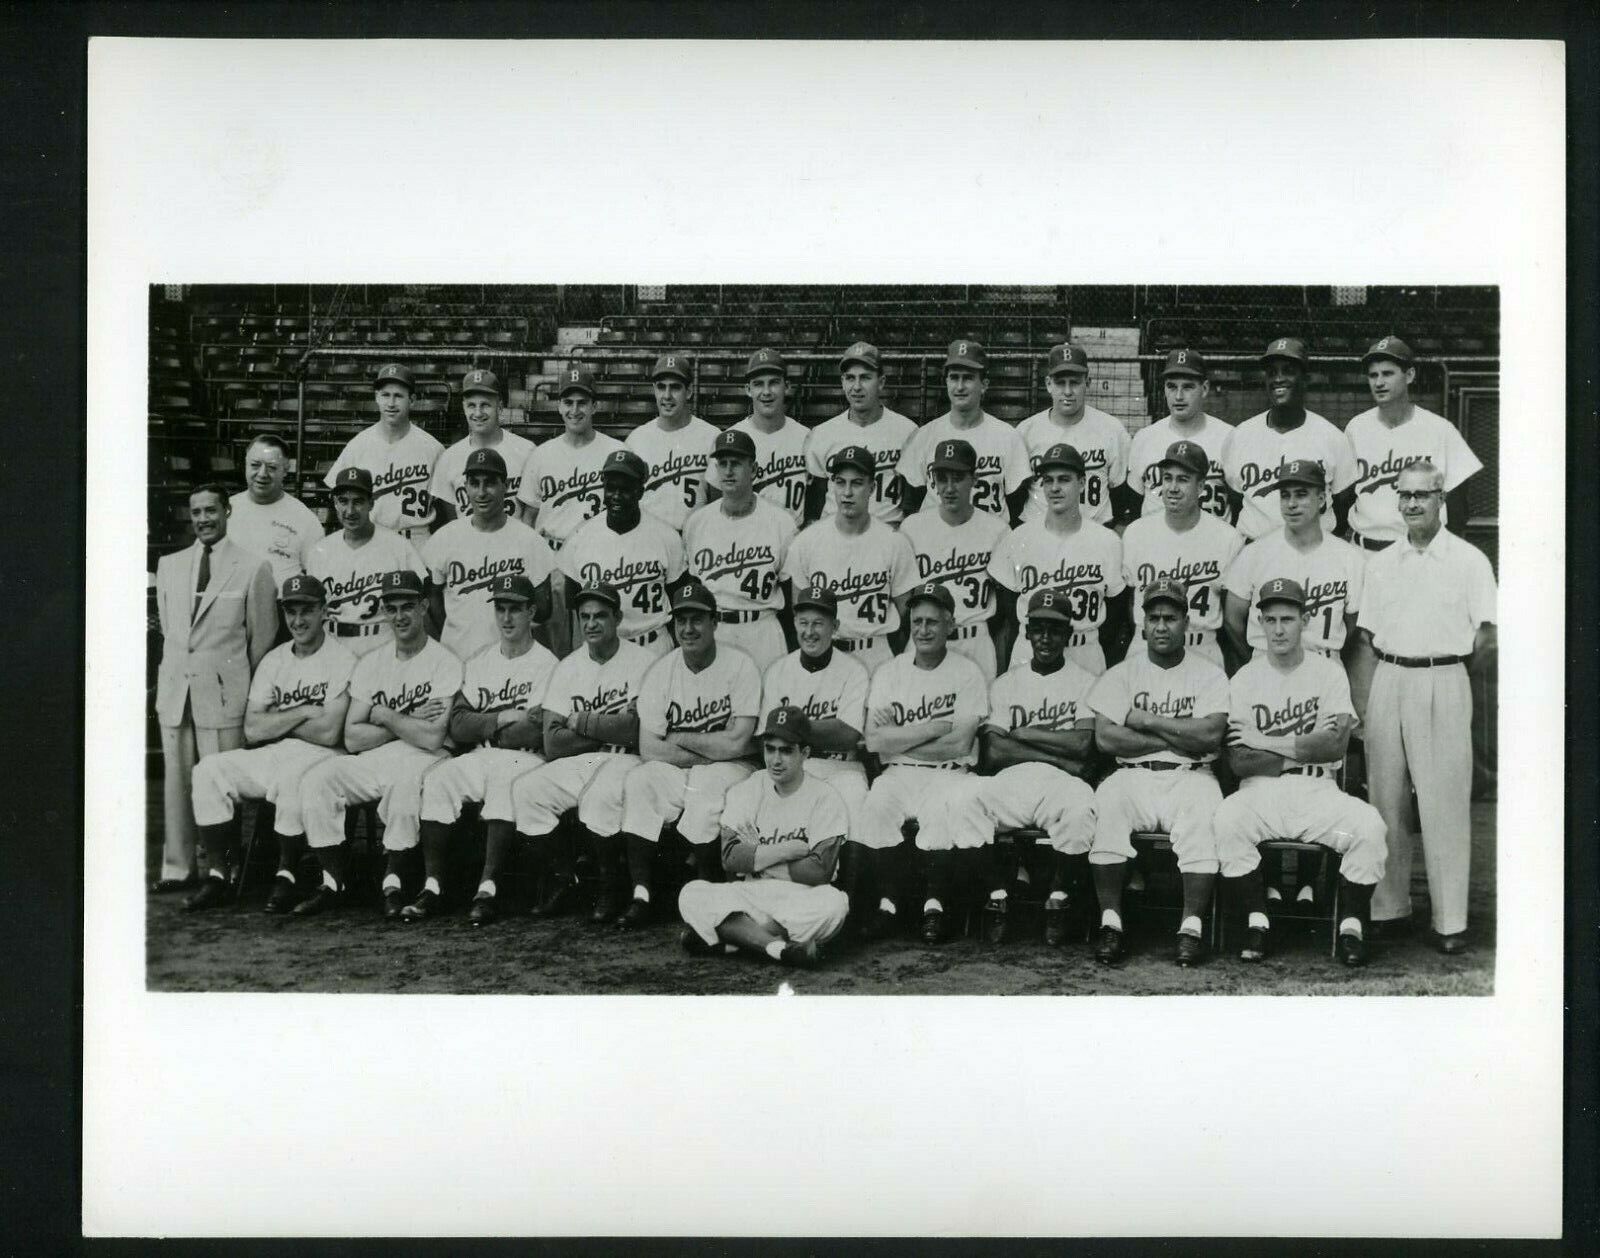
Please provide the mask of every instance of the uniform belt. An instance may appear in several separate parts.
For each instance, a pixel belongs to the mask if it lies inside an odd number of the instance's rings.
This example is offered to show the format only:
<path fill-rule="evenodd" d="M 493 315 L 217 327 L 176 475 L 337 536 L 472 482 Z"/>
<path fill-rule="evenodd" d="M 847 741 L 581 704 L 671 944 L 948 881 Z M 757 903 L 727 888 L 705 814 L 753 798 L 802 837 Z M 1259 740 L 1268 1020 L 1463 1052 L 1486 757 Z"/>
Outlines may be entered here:
<path fill-rule="evenodd" d="M 872 636 L 874 637 L 848 638 L 835 638 L 833 644 L 837 648 L 846 652 L 852 652 L 870 649 L 875 644 L 881 641 L 887 641 L 886 637 Z"/>
<path fill-rule="evenodd" d="M 747 611 L 718 611 L 717 616 L 719 621 L 723 623 L 746 623 L 756 621 L 769 612 L 767 608 Z"/>
<path fill-rule="evenodd" d="M 1352 533 L 1352 540 L 1362 549 L 1370 551 L 1381 551 L 1393 544 L 1393 539 L 1383 539 L 1369 538 L 1359 533 Z"/>
<path fill-rule="evenodd" d="M 551 537 L 547 535 L 541 534 L 550 550 L 554 553 L 559 552 L 565 543 L 563 539 Z"/>
<path fill-rule="evenodd" d="M 425 536 L 429 535 L 432 527 L 428 525 L 415 525 L 395 530 L 400 536 L 410 540 L 419 533 Z"/>
<path fill-rule="evenodd" d="M 1214 640 L 1215 636 L 1214 631 L 1196 631 L 1185 634 L 1184 640 L 1186 645 L 1200 645 Z"/>
<path fill-rule="evenodd" d="M 1088 633 L 1078 632 L 1070 635 L 1064 645 L 1069 648 L 1086 644 L 1089 639 Z"/>
<path fill-rule="evenodd" d="M 659 626 L 641 635 L 625 637 L 626 640 L 636 645 L 643 646 L 654 642 L 663 635 L 663 628 Z"/>
<path fill-rule="evenodd" d="M 367 636 L 378 633 L 387 625 L 383 622 L 364 623 L 354 624 L 335 621 L 332 626 L 335 635 L 339 637 L 348 637 Z"/>
<path fill-rule="evenodd" d="M 813 758 L 839 762 L 849 762 L 857 760 L 855 754 L 848 752 L 820 752 L 814 753 Z"/>
<path fill-rule="evenodd" d="M 1280 775 L 1298 775 L 1322 778 L 1331 776 L 1330 772 L 1321 765 L 1307 764 L 1287 765 L 1281 769 Z"/>
<path fill-rule="evenodd" d="M 986 621 L 976 621 L 967 625 L 955 627 L 950 635 L 951 639 L 964 639 L 977 637 L 984 628 Z"/>
<path fill-rule="evenodd" d="M 1449 655 L 1429 657 L 1413 657 L 1393 655 L 1380 649 L 1374 648 L 1377 659 L 1406 668 L 1427 668 L 1448 666 L 1466 663 L 1470 657 L 1466 655 Z"/>
<path fill-rule="evenodd" d="M 1204 765 L 1193 762 L 1175 762 L 1162 760 L 1158 761 L 1130 762 L 1118 761 L 1119 767 L 1159 771 L 1192 770 L 1205 767 Z"/>

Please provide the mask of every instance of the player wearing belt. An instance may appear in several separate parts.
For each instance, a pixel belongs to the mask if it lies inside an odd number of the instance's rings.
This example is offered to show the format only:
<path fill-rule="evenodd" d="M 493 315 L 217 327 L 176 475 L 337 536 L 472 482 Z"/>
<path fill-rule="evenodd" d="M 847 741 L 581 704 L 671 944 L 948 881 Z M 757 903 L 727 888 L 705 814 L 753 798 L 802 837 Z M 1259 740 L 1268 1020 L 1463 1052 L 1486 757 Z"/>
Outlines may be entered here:
<path fill-rule="evenodd" d="M 1397 494 L 1407 539 L 1369 557 L 1359 617 L 1360 630 L 1370 638 L 1378 660 L 1365 716 L 1369 796 L 1388 828 L 1389 861 L 1372 903 L 1374 924 L 1393 934 L 1409 924 L 1413 836 L 1409 823 L 1409 794 L 1415 787 L 1437 947 L 1450 956 L 1465 951 L 1471 850 L 1470 817 L 1472 698 L 1467 667 L 1481 668 L 1496 650 L 1494 575 L 1484 553 L 1441 526 L 1444 473 L 1428 461 L 1410 465 L 1398 475 Z"/>
<path fill-rule="evenodd" d="M 808 521 L 828 516 L 836 509 L 829 494 L 828 468 L 833 455 L 846 446 L 862 446 L 872 453 L 875 465 L 873 495 L 870 510 L 873 517 L 890 526 L 898 525 L 902 518 L 899 465 L 903 449 L 916 430 L 916 424 L 907 417 L 885 407 L 882 402 L 883 372 L 878 347 L 860 340 L 848 347 L 840 361 L 841 385 L 848 409 L 812 429 L 806 443 L 808 482 L 806 517 Z"/>
<path fill-rule="evenodd" d="M 948 648 L 973 660 L 978 665 L 987 685 L 995 679 L 999 623 L 995 615 L 998 603 L 989 566 L 994 553 L 1009 532 L 1001 516 L 975 510 L 972 500 L 975 483 L 976 453 L 968 442 L 952 439 L 938 445 L 930 466 L 937 510 L 922 510 L 904 521 L 900 533 L 910 544 L 919 581 L 935 581 L 948 586 L 956 597 L 956 621 Z"/>
<path fill-rule="evenodd" d="M 748 656 L 735 648 L 718 646 L 715 599 L 700 581 L 685 576 L 670 589 L 674 628 L 679 647 L 653 665 L 642 686 L 638 708 L 642 762 L 628 773 L 623 789 L 622 832 L 634 897 L 617 924 L 626 930 L 649 919 L 655 850 L 663 828 L 671 823 L 693 848 L 698 877 L 715 881 L 719 868 L 718 829 L 727 790 L 755 770 L 749 759 L 760 706 L 760 677 Z"/>
<path fill-rule="evenodd" d="M 640 496 L 649 474 L 645 462 L 629 449 L 611 451 L 601 471 L 605 512 L 585 523 L 556 557 L 566 580 L 566 604 L 571 607 L 579 587 L 601 583 L 612 585 L 622 597 L 620 633 L 625 640 L 646 648 L 658 659 L 674 648 L 668 630 L 667 585 L 682 575 L 685 565 L 682 541 L 678 533 L 655 516 L 640 512 Z"/>
<path fill-rule="evenodd" d="M 624 444 L 609 435 L 595 431 L 593 424 L 594 389 L 592 372 L 576 364 L 563 370 L 560 377 L 559 405 L 564 431 L 533 448 L 525 460 L 519 496 L 526 507 L 529 521 L 549 545 L 552 552 L 558 552 L 585 522 L 602 510 L 602 473 L 606 458 Z"/>
<path fill-rule="evenodd" d="M 680 352 L 670 352 L 657 358 L 651 373 L 657 416 L 628 433 L 624 444 L 643 461 L 648 469 L 640 508 L 676 531 L 681 531 L 689 511 L 709 500 L 708 453 L 718 429 L 689 410 L 689 387 L 692 381 L 692 360 Z"/>
<path fill-rule="evenodd" d="M 1045 378 L 1052 405 L 1021 422 L 1016 429 L 1026 445 L 1032 467 L 1036 474 L 1036 460 L 1048 449 L 1061 442 L 1072 445 L 1084 459 L 1085 473 L 1081 483 L 1083 515 L 1099 524 L 1110 525 L 1115 518 L 1126 518 L 1138 513 L 1137 497 L 1126 488 L 1131 440 L 1125 425 L 1117 418 L 1087 403 L 1088 357 L 1083 347 L 1068 342 L 1053 347 L 1046 357 Z M 1025 522 L 1045 515 L 1044 498 L 1035 478 L 1022 518 Z"/>
<path fill-rule="evenodd" d="M 1219 869 L 1219 846 L 1211 819 L 1223 797 L 1211 767 L 1224 741 L 1230 704 L 1227 678 L 1220 667 L 1184 649 L 1189 597 L 1182 584 L 1158 580 L 1145 590 L 1143 601 L 1146 648 L 1105 672 L 1086 700 L 1095 715 L 1095 742 L 1101 751 L 1116 757 L 1120 767 L 1101 783 L 1095 794 L 1095 831 L 1089 859 L 1102 919 L 1094 955 L 1101 964 L 1119 962 L 1126 950 L 1121 914 L 1124 873 L 1134 854 L 1132 832 L 1157 828 L 1168 833 L 1181 876 L 1183 905 L 1174 958 L 1183 967 L 1198 963 L 1204 956 L 1202 919 L 1209 904 Z M 1230 850 L 1228 860 L 1242 859 Z"/>
<path fill-rule="evenodd" d="M 1118 659 L 1126 648 L 1130 620 L 1122 560 L 1122 542 L 1113 530 L 1082 518 L 1080 484 L 1084 470 L 1081 456 L 1070 445 L 1058 444 L 1039 457 L 1038 478 L 1046 500 L 1047 515 L 1012 530 L 996 548 L 988 568 L 996 583 L 1001 637 L 997 644 L 1000 670 L 1027 661 L 1031 648 L 1027 640 L 1016 641 L 1017 602 L 1041 587 L 1057 589 L 1067 597 L 1074 630 L 1067 644 L 1068 658 L 1096 677 L 1105 671 L 1108 658 Z"/>
<path fill-rule="evenodd" d="M 450 830 L 467 803 L 480 803 L 485 827 L 493 827 L 503 842 L 488 850 L 477 895 L 493 897 L 506 839 L 514 821 L 511 783 L 543 763 L 542 703 L 557 660 L 533 635 L 536 591 L 528 577 L 510 572 L 494 578 L 489 591 L 500 640 L 466 660 L 462 688 L 455 697 L 448 723 L 449 738 L 462 752 L 434 767 L 422 781 L 420 837 L 426 878 L 418 898 L 401 911 L 401 921 L 418 921 L 437 914 L 441 906 L 441 883 L 448 863 Z"/>
<path fill-rule="evenodd" d="M 794 707 L 773 710 L 761 735 L 765 772 L 756 773 L 729 789 L 719 831 L 722 870 L 733 877 L 727 882 L 692 880 L 680 890 L 679 912 L 686 924 L 680 943 L 693 956 L 745 948 L 787 965 L 811 966 L 820 960 L 819 949 L 842 930 L 849 906 L 845 894 L 831 885 L 847 826 L 844 804 L 830 786 L 806 772 L 810 734 L 807 716 Z"/>
<path fill-rule="evenodd" d="M 1128 488 L 1143 495 L 1142 515 L 1160 514 L 1165 508 L 1160 477 L 1160 459 L 1173 442 L 1188 441 L 1199 445 L 1208 454 L 1209 466 L 1201 491 L 1201 509 L 1226 520 L 1232 517 L 1222 463 L 1223 446 L 1233 426 L 1205 411 L 1209 393 L 1208 367 L 1201 352 L 1185 347 L 1170 351 L 1161 374 L 1168 415 L 1133 434 L 1128 463 Z"/>
<path fill-rule="evenodd" d="M 535 444 L 518 434 L 504 430 L 500 422 L 500 384 L 494 373 L 484 368 L 472 368 L 464 373 L 461 384 L 461 403 L 469 434 L 443 450 L 434 466 L 429 492 L 434 499 L 451 504 L 457 517 L 465 517 L 471 508 L 465 477 L 468 456 L 475 450 L 489 448 L 497 450 L 508 469 L 507 488 L 504 510 L 507 515 L 522 518 L 518 500 L 527 460 Z"/>
<path fill-rule="evenodd" d="M 503 511 L 507 485 L 506 466 L 499 450 L 484 448 L 470 452 L 463 472 L 472 514 L 447 524 L 425 543 L 422 553 L 431 578 L 430 611 L 436 625 L 441 625 L 440 642 L 463 661 L 502 640 L 488 590 L 496 577 L 514 573 L 527 577 L 537 593 L 534 609 L 535 622 L 544 626 L 550 615 L 549 579 L 556 566 L 547 544 L 532 528 Z"/>
<path fill-rule="evenodd" d="M 1321 463 L 1335 496 L 1343 498 L 1356 478 L 1350 446 L 1335 426 L 1303 405 L 1307 384 L 1308 359 L 1304 342 L 1286 336 L 1270 342 L 1262 357 L 1269 408 L 1234 427 L 1224 444 L 1222 463 L 1232 503 L 1237 505 L 1236 525 L 1247 540 L 1257 539 L 1278 527 L 1276 473 L 1283 462 L 1293 459 L 1310 459 Z M 1331 502 L 1321 521 L 1325 533 L 1335 530 L 1335 508 Z"/>
<path fill-rule="evenodd" d="M 1174 580 L 1186 587 L 1190 601 L 1185 647 L 1221 667 L 1225 662 L 1217 634 L 1224 622 L 1224 579 L 1244 543 L 1240 534 L 1223 520 L 1201 510 L 1201 495 L 1210 460 L 1205 450 L 1196 443 L 1181 440 L 1169 447 L 1159 464 L 1166 507 L 1162 514 L 1142 517 L 1129 524 L 1122 537 L 1124 579 L 1133 590 L 1135 601 L 1140 601 L 1144 590 L 1156 580 Z M 1142 634 L 1142 611 L 1137 618 L 1135 638 Z"/>
<path fill-rule="evenodd" d="M 251 745 L 207 756 L 196 763 L 191 781 L 193 815 L 208 862 L 208 876 L 201 890 L 184 902 L 187 909 L 202 910 L 226 902 L 236 808 L 240 799 L 260 799 L 276 806 L 274 826 L 279 838 L 279 871 L 264 911 L 274 915 L 288 912 L 297 900 L 296 871 L 305 845 L 300 815 L 301 778 L 309 767 L 338 753 L 355 656 L 324 631 L 325 593 L 317 579 L 296 573 L 285 580 L 280 599 L 291 640 L 267 653 L 251 679 L 242 732 Z"/>
<path fill-rule="evenodd" d="M 365 468 L 351 467 L 342 470 L 335 479 L 332 502 L 341 530 L 324 537 L 306 552 L 306 571 L 321 582 L 327 595 L 326 608 L 331 631 L 358 658 L 392 644 L 392 633 L 381 606 L 381 585 L 384 574 L 406 568 L 424 580 L 429 569 L 412 542 L 389 529 L 372 523 L 372 476 Z"/>
<path fill-rule="evenodd" d="M 853 655 L 870 674 L 892 657 L 903 638 L 901 630 L 907 592 L 915 585 L 916 568 L 909 543 L 898 531 L 872 518 L 869 511 L 873 489 L 874 459 L 864 447 L 850 446 L 834 454 L 830 468 L 836 513 L 802 530 L 790 545 L 782 573 L 791 591 L 823 583 L 840 599 L 839 630 L 833 645 Z"/>
<path fill-rule="evenodd" d="M 748 434 L 732 428 L 717 435 L 712 449 L 719 499 L 690 513 L 683 532 L 687 570 L 710 588 L 719 608 L 719 643 L 746 651 L 761 672 L 787 652 L 785 588 L 780 579 L 784 558 L 797 530 L 791 515 L 754 494 L 755 444 Z"/>
<path fill-rule="evenodd" d="M 1217 808 L 1213 821 L 1220 851 L 1230 854 L 1220 865 L 1225 887 L 1236 893 L 1248 913 L 1247 940 L 1240 959 L 1251 962 L 1263 960 L 1269 951 L 1270 927 L 1257 847 L 1261 842 L 1276 838 L 1318 843 L 1340 853 L 1338 956 L 1349 967 L 1363 966 L 1366 956 L 1362 925 L 1375 883 L 1383 876 L 1386 854 L 1384 821 L 1372 806 L 1341 791 L 1334 780 L 1355 718 L 1344 671 L 1336 661 L 1303 650 L 1299 641 L 1307 623 L 1306 594 L 1295 580 L 1273 577 L 1261 585 L 1256 606 L 1267 649 L 1232 677 L 1227 754 L 1241 786 Z"/>
<path fill-rule="evenodd" d="M 977 824 L 994 831 L 1038 827 L 1045 831 L 1051 852 L 1049 890 L 1044 909 L 1044 942 L 1057 947 L 1066 940 L 1069 892 L 1088 888 L 1088 855 L 1094 836 L 1094 793 L 1086 778 L 1093 747 L 1094 719 L 1085 702 L 1095 679 L 1064 656 L 1071 625 L 1064 598 L 1056 590 L 1040 589 L 1029 597 L 1025 630 L 1033 648 L 1030 660 L 1014 666 L 991 685 L 987 719 L 980 733 L 981 768 L 991 776 L 974 779 L 976 789 L 957 803 L 958 810 L 975 813 Z M 990 894 L 984 913 L 984 938 L 995 945 L 1005 940 L 1009 885 L 1018 853 L 1002 863 L 998 848 L 991 867 Z"/>
<path fill-rule="evenodd" d="M 555 669 L 546 692 L 542 713 L 546 764 L 516 779 L 511 788 L 516 836 L 525 841 L 542 884 L 534 914 L 543 917 L 559 915 L 570 903 L 577 885 L 569 863 L 553 836 L 563 814 L 576 807 L 578 821 L 591 836 L 601 883 L 590 920 L 598 925 L 615 920 L 620 908 L 622 800 L 625 777 L 639 763 L 637 706 L 644 677 L 656 660 L 648 651 L 617 637 L 622 597 L 609 583 L 582 586 L 574 600 L 580 643 Z M 473 924 L 484 924 L 496 916 L 492 880 L 486 864 L 485 881 L 468 915 Z M 491 822 L 487 839 L 497 868 L 513 841 L 507 827 Z"/>
<path fill-rule="evenodd" d="M 279 587 L 291 576 L 303 571 L 304 552 L 325 536 L 319 518 L 301 501 L 283 490 L 288 456 L 283 440 L 272 434 L 261 434 L 253 439 L 245 454 L 246 489 L 230 497 L 229 536 L 236 545 L 267 560 L 272 568 L 274 583 Z"/>
<path fill-rule="evenodd" d="M 978 866 L 993 830 L 953 806 L 975 787 L 969 772 L 978 760 L 976 733 L 987 709 L 985 688 L 979 668 L 965 657 L 949 652 L 946 647 L 954 617 L 954 600 L 947 587 L 931 582 L 914 587 L 907 603 L 912 653 L 891 658 L 873 677 L 867 702 L 866 746 L 885 766 L 870 788 L 862 814 L 862 839 L 872 846 L 883 895 L 866 935 L 876 938 L 894 933 L 899 903 L 907 891 L 901 826 L 914 817 L 919 824 L 915 844 L 927 880 L 920 935 L 926 944 L 938 944 L 946 937 L 946 908 L 963 889 L 983 882 Z"/>
<path fill-rule="evenodd" d="M 338 904 L 344 892 L 344 815 L 347 805 L 377 802 L 387 869 L 382 883 L 385 919 L 397 921 L 404 905 L 400 872 L 409 852 L 417 846 L 422 777 L 442 759 L 451 706 L 464 677 L 460 660 L 427 635 L 425 582 L 409 569 L 386 574 L 382 587 L 383 605 L 393 627 L 394 643 L 360 659 L 353 670 L 342 739 L 348 753 L 316 763 L 302 778 L 301 810 L 308 843 L 323 866 L 323 885 L 293 908 L 296 915 L 313 915 Z"/>
<path fill-rule="evenodd" d="M 806 447 L 809 434 L 805 427 L 786 415 L 787 384 L 785 359 L 775 350 L 763 348 L 752 353 L 745 370 L 746 392 L 752 404 L 752 413 L 732 427 L 751 436 L 756 448 L 755 487 L 759 496 L 789 513 L 798 528 L 804 522 L 807 485 Z"/>
<path fill-rule="evenodd" d="M 899 466 L 905 485 L 902 495 L 902 509 L 907 516 L 921 509 L 930 485 L 933 453 L 946 440 L 964 440 L 974 447 L 978 458 L 973 502 L 978 510 L 995 513 L 1009 524 L 1017 520 L 1026 503 L 1030 467 L 1027 447 L 1015 428 L 983 410 L 982 403 L 987 384 L 986 351 L 978 341 L 960 340 L 949 343 L 943 374 L 951 410 L 918 428 L 906 445 Z"/>
<path fill-rule="evenodd" d="M 391 528 L 418 545 L 430 534 L 430 522 L 439 526 L 454 518 L 456 512 L 449 502 L 432 498 L 429 489 L 435 466 L 443 450 L 442 444 L 430 434 L 412 424 L 410 414 L 414 385 L 411 370 L 399 363 L 382 365 L 373 381 L 379 420 L 350 439 L 326 474 L 326 485 L 335 488 L 339 473 L 349 467 L 365 468 L 373 479 L 373 518 L 379 526 Z"/>

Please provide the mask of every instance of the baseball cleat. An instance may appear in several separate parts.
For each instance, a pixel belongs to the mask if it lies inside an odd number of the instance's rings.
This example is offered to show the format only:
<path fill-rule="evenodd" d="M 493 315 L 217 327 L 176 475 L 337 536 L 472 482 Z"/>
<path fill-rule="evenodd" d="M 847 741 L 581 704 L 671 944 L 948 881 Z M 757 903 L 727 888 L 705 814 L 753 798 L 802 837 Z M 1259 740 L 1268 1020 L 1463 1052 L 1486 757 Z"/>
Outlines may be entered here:
<path fill-rule="evenodd" d="M 922 919 L 920 932 L 923 943 L 930 945 L 938 945 L 943 941 L 945 934 L 945 913 L 941 910 L 933 909 L 925 912 Z"/>
<path fill-rule="evenodd" d="M 293 911 L 298 899 L 298 890 L 295 883 L 284 877 L 277 877 L 274 881 L 274 886 L 263 910 L 268 915 L 284 915 Z"/>
<path fill-rule="evenodd" d="M 481 926 L 493 923 L 498 915 L 495 896 L 481 894 L 475 897 L 469 909 L 467 917 L 469 923 L 474 926 Z"/>
<path fill-rule="evenodd" d="M 184 900 L 185 911 L 202 911 L 223 905 L 231 899 L 230 888 L 225 880 L 214 877 L 207 877 L 203 886 L 196 892 Z"/>
<path fill-rule="evenodd" d="M 899 922 L 898 915 L 880 908 L 875 910 L 860 932 L 862 940 L 875 941 L 891 938 L 899 932 Z"/>
<path fill-rule="evenodd" d="M 1124 933 L 1115 927 L 1107 925 L 1101 925 L 1098 935 L 1094 954 L 1096 962 L 1104 964 L 1112 964 L 1121 960 L 1126 953 Z"/>
<path fill-rule="evenodd" d="M 383 891 L 383 918 L 387 921 L 399 921 L 403 911 L 406 906 L 399 888 Z"/>
<path fill-rule="evenodd" d="M 720 954 L 720 948 L 706 943 L 692 927 L 686 925 L 679 934 L 679 942 L 681 949 L 690 956 L 702 957 Z"/>
<path fill-rule="evenodd" d="M 292 915 L 306 917 L 316 915 L 326 910 L 337 907 L 342 899 L 342 893 L 324 884 L 320 885 L 313 894 L 296 905 L 292 911 Z"/>
<path fill-rule="evenodd" d="M 532 915 L 540 918 L 558 916 L 570 908 L 575 897 L 577 886 L 576 880 L 571 877 L 564 877 L 557 880 L 540 901 L 533 908 Z"/>
<path fill-rule="evenodd" d="M 1340 934 L 1337 943 L 1337 957 L 1348 968 L 1359 968 L 1366 964 L 1366 946 L 1363 938 L 1352 934 Z"/>
<path fill-rule="evenodd" d="M 1204 960 L 1205 949 L 1204 940 L 1199 936 L 1187 933 L 1178 933 L 1173 960 L 1180 966 L 1186 968 L 1200 963 Z"/>
<path fill-rule="evenodd" d="M 611 922 L 617 918 L 619 911 L 618 895 L 613 887 L 603 886 L 598 892 L 589 920 L 592 924 L 601 925 Z"/>
<path fill-rule="evenodd" d="M 1251 963 L 1263 961 L 1269 955 L 1270 949 L 1269 931 L 1259 928 L 1250 928 L 1247 932 L 1246 944 L 1239 954 L 1240 960 Z"/>
<path fill-rule="evenodd" d="M 1465 931 L 1448 934 L 1435 934 L 1434 945 L 1439 952 L 1446 955 L 1459 955 L 1466 952 L 1468 945 Z"/>
<path fill-rule="evenodd" d="M 1007 902 L 990 899 L 982 912 L 982 937 L 985 943 L 992 945 L 1000 945 L 1005 941 L 1007 918 Z"/>
<path fill-rule="evenodd" d="M 1068 938 L 1068 923 L 1067 900 L 1048 900 L 1043 909 L 1044 924 L 1044 942 L 1049 946 L 1055 947 L 1062 946 Z"/>
<path fill-rule="evenodd" d="M 821 952 L 815 941 L 804 944 L 789 943 L 784 947 L 779 959 L 781 964 L 796 968 L 814 968 L 821 963 Z"/>
<path fill-rule="evenodd" d="M 441 906 L 441 900 L 438 893 L 424 889 L 415 901 L 400 910 L 400 919 L 405 922 L 417 921 L 439 914 Z"/>
<path fill-rule="evenodd" d="M 618 928 L 624 930 L 634 929 L 648 922 L 651 916 L 650 904 L 646 901 L 634 898 L 616 922 Z"/>

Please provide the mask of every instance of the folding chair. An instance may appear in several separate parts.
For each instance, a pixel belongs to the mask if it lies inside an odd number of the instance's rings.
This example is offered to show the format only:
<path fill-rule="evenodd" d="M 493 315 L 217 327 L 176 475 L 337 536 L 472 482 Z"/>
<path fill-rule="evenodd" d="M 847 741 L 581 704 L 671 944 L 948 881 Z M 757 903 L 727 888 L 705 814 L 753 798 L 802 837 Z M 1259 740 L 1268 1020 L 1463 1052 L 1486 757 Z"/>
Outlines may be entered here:
<path fill-rule="evenodd" d="M 1165 831 L 1135 831 L 1130 837 L 1135 853 L 1135 862 L 1145 878 L 1146 890 L 1141 894 L 1138 912 L 1182 912 L 1181 885 L 1170 837 Z M 1217 895 L 1213 893 L 1207 926 L 1213 952 L 1222 949 L 1221 920 Z M 1179 892 L 1177 898 L 1151 899 L 1151 890 L 1163 884 L 1169 884 L 1174 878 L 1178 878 Z M 1130 907 L 1124 900 L 1125 911 Z"/>
<path fill-rule="evenodd" d="M 1301 861 L 1315 859 L 1318 865 L 1310 882 L 1314 889 L 1314 905 L 1325 905 L 1325 911 L 1299 911 L 1292 888 L 1285 896 L 1282 907 L 1272 910 L 1269 916 L 1275 928 L 1279 922 L 1326 922 L 1328 926 L 1330 956 L 1337 956 L 1339 920 L 1339 873 L 1342 858 L 1334 850 L 1317 843 L 1278 838 L 1263 841 L 1257 849 L 1261 852 L 1263 877 L 1269 880 L 1276 879 L 1281 885 L 1287 868 L 1292 864 L 1298 876 Z M 1302 884 L 1308 881 L 1297 876 L 1296 882 Z"/>

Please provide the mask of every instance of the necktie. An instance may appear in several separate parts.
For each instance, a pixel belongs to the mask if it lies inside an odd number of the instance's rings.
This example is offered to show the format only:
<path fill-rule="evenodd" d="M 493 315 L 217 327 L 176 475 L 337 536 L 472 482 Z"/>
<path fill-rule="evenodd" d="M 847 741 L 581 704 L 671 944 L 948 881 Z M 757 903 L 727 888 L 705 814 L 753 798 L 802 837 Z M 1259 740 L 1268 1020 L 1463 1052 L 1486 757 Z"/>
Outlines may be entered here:
<path fill-rule="evenodd" d="M 209 584 L 210 578 L 210 564 L 211 548 L 208 544 L 203 547 L 195 593 L 192 620 L 198 612 L 201 599 Z"/>

